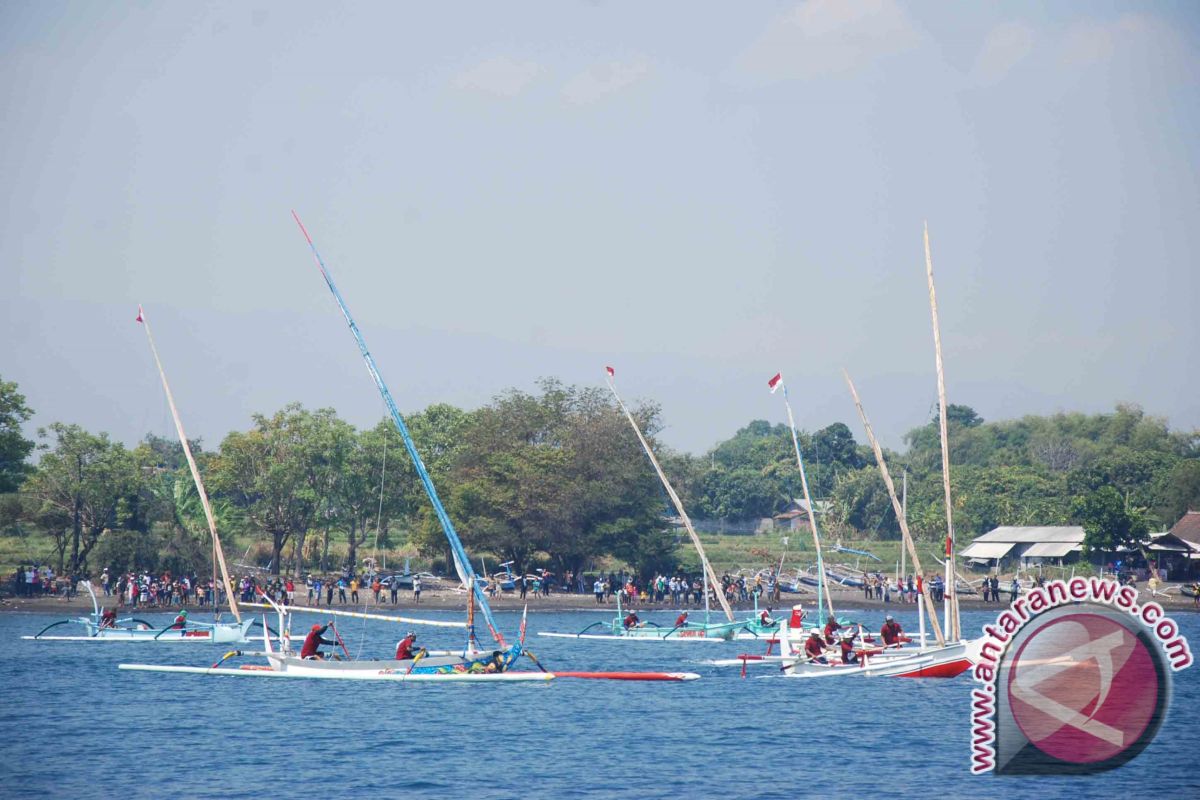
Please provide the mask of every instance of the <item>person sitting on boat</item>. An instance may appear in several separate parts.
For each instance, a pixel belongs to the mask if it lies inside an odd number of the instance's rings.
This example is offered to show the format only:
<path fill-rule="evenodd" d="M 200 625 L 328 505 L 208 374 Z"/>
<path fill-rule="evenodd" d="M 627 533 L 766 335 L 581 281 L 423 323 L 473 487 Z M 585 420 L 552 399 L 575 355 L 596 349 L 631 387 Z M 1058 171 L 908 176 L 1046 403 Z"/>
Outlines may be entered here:
<path fill-rule="evenodd" d="M 804 653 L 810 662 L 823 664 L 827 664 L 828 662 L 824 655 L 825 649 L 825 643 L 818 631 L 813 630 L 805 643 L 804 649 Z"/>
<path fill-rule="evenodd" d="M 176 630 L 183 630 L 186 625 L 188 613 L 186 609 L 182 609 L 174 620 L 170 628 Z"/>
<path fill-rule="evenodd" d="M 886 646 L 896 646 L 900 644 L 903 631 L 900 625 L 893 619 L 892 615 L 886 615 L 884 624 L 881 629 L 880 633 Z"/>
<path fill-rule="evenodd" d="M 100 628 L 116 628 L 117 615 L 115 609 L 108 609 L 102 612 L 100 623 Z"/>
<path fill-rule="evenodd" d="M 504 660 L 502 651 L 495 650 L 483 668 L 485 673 L 496 673 L 503 672 L 504 668 Z"/>
<path fill-rule="evenodd" d="M 768 628 L 773 626 L 777 623 L 771 615 L 772 607 L 768 607 L 760 613 L 759 618 L 760 625 L 765 628 Z"/>
<path fill-rule="evenodd" d="M 639 627 L 641 623 L 638 615 L 631 610 L 626 616 L 623 621 L 624 628 L 627 630 L 634 628 Z"/>
<path fill-rule="evenodd" d="M 323 637 L 324 632 L 332 625 L 332 621 L 323 626 L 314 624 L 311 629 L 309 634 L 307 634 L 301 649 L 300 658 L 306 659 L 324 660 L 325 656 L 318 648 L 323 645 L 333 645 L 337 642 L 333 640 L 325 640 Z"/>
<path fill-rule="evenodd" d="M 688 623 L 688 616 L 689 616 L 687 611 L 683 611 L 677 618 L 675 622 L 675 627 L 680 628 L 685 627 Z"/>
<path fill-rule="evenodd" d="M 396 660 L 409 660 L 414 658 L 413 647 L 416 637 L 416 633 L 410 630 L 405 637 L 398 643 L 395 656 Z"/>
<path fill-rule="evenodd" d="M 836 641 L 835 632 L 841 629 L 840 624 L 835 619 L 831 617 L 824 626 L 824 636 L 826 644 L 831 645 L 835 644 Z"/>
<path fill-rule="evenodd" d="M 854 645 L 855 634 L 852 632 L 844 635 L 840 643 L 840 646 L 843 664 L 855 664 L 859 663 L 859 657 Z"/>

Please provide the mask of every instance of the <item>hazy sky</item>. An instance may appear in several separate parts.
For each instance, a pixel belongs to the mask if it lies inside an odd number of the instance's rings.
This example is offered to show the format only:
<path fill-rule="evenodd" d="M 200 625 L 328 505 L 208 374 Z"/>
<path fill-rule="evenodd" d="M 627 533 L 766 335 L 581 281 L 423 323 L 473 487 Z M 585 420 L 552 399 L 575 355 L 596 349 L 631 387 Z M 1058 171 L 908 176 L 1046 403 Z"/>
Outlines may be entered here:
<path fill-rule="evenodd" d="M 533 391 L 540 376 L 599 386 L 610 363 L 626 397 L 663 405 L 668 445 L 700 453 L 754 418 L 785 419 L 765 381 L 782 368 L 803 428 L 844 421 L 863 439 L 839 369 L 853 374 L 875 425 L 889 446 L 929 417 L 936 395 L 920 226 L 930 221 L 950 398 L 993 420 L 1061 410 L 1103 411 L 1130 400 L 1184 428 L 1200 427 L 1200 264 L 1200 3 L 969 3 L 818 0 L 778 3 L 69 3 L 0 1 L 0 376 L 19 382 L 40 424 L 72 421 L 127 441 L 172 431 L 136 309 L 144 303 L 188 430 L 208 444 L 293 400 L 333 408 L 356 425 L 374 424 L 384 410 L 289 212 L 298 210 L 330 267 L 403 410 L 443 401 L 473 409 L 510 386 Z"/>

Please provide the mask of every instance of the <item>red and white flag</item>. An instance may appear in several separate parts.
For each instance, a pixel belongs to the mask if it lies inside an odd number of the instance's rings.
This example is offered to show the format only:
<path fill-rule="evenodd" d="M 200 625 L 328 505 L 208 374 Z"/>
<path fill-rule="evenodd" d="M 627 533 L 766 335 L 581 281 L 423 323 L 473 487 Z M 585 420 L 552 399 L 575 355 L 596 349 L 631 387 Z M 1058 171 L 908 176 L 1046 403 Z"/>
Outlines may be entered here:
<path fill-rule="evenodd" d="M 141 306 L 139 304 L 138 313 L 136 320 L 137 322 L 142 323 L 144 322 L 143 311 Z"/>
<path fill-rule="evenodd" d="M 605 367 L 607 375 L 610 379 L 615 377 L 615 372 L 614 368 L 610 366 Z"/>
<path fill-rule="evenodd" d="M 767 382 L 771 392 L 774 393 L 782 383 L 782 373 L 778 373 Z"/>

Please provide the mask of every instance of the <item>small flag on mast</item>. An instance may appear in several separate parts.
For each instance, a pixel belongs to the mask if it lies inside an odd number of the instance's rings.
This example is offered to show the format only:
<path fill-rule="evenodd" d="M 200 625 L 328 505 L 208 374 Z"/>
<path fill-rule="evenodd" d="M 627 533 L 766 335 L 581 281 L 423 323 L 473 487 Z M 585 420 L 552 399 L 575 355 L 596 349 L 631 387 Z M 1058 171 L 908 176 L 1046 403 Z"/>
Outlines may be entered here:
<path fill-rule="evenodd" d="M 143 311 L 141 306 L 139 304 L 138 310 L 138 314 L 135 320 L 140 323 L 144 323 Z"/>
<path fill-rule="evenodd" d="M 615 378 L 615 372 L 614 368 L 610 366 L 606 366 L 605 368 L 609 378 Z"/>
<path fill-rule="evenodd" d="M 770 379 L 768 383 L 771 393 L 775 393 L 775 392 L 782 383 L 782 376 L 781 372 Z"/>

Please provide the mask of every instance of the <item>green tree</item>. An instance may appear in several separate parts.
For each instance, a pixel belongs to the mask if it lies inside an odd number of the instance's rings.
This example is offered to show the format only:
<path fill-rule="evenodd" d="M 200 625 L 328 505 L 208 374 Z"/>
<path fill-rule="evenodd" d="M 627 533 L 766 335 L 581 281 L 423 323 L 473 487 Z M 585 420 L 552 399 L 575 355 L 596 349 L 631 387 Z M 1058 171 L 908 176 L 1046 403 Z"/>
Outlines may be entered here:
<path fill-rule="evenodd" d="M 1164 525 L 1169 526 L 1179 519 L 1189 510 L 1200 510 L 1200 459 L 1186 459 L 1180 461 L 1165 475 L 1157 492 L 1157 506 L 1160 518 Z"/>
<path fill-rule="evenodd" d="M 1140 549 L 1148 533 L 1148 526 L 1144 518 L 1136 511 L 1127 510 L 1124 499 L 1116 489 L 1110 486 L 1105 486 L 1076 498 L 1072 507 L 1072 515 L 1075 521 L 1084 527 L 1085 535 L 1084 543 L 1085 555 L 1096 551 L 1109 553 L 1115 552 L 1117 548 Z"/>
<path fill-rule="evenodd" d="M 7 382 L 0 378 L 0 493 L 13 492 L 20 486 L 30 470 L 26 460 L 34 448 L 34 442 L 25 438 L 22 433 L 21 425 L 31 417 L 33 412 L 26 405 L 25 397 L 17 391 L 17 383 Z"/>
<path fill-rule="evenodd" d="M 283 549 L 293 536 L 310 528 L 318 507 L 318 499 L 312 488 L 311 445 L 307 438 L 312 429 L 312 414 L 294 402 L 270 417 L 254 414 L 255 427 L 251 431 L 229 433 L 221 444 L 219 457 L 214 465 L 213 482 L 217 489 L 241 509 L 254 527 L 270 536 L 272 541 L 272 571 L 280 575 Z"/>
<path fill-rule="evenodd" d="M 112 442 L 105 433 L 93 435 L 76 425 L 54 423 L 49 430 L 39 430 L 39 437 L 53 440 L 26 487 L 39 504 L 39 519 L 56 538 L 60 572 L 67 568 L 71 574 L 80 574 L 85 567 L 88 555 L 106 531 L 122 527 L 129 514 L 131 503 L 137 492 L 139 479 L 135 462 L 130 453 L 119 443 Z M 69 541 L 70 561 L 64 560 Z"/>

